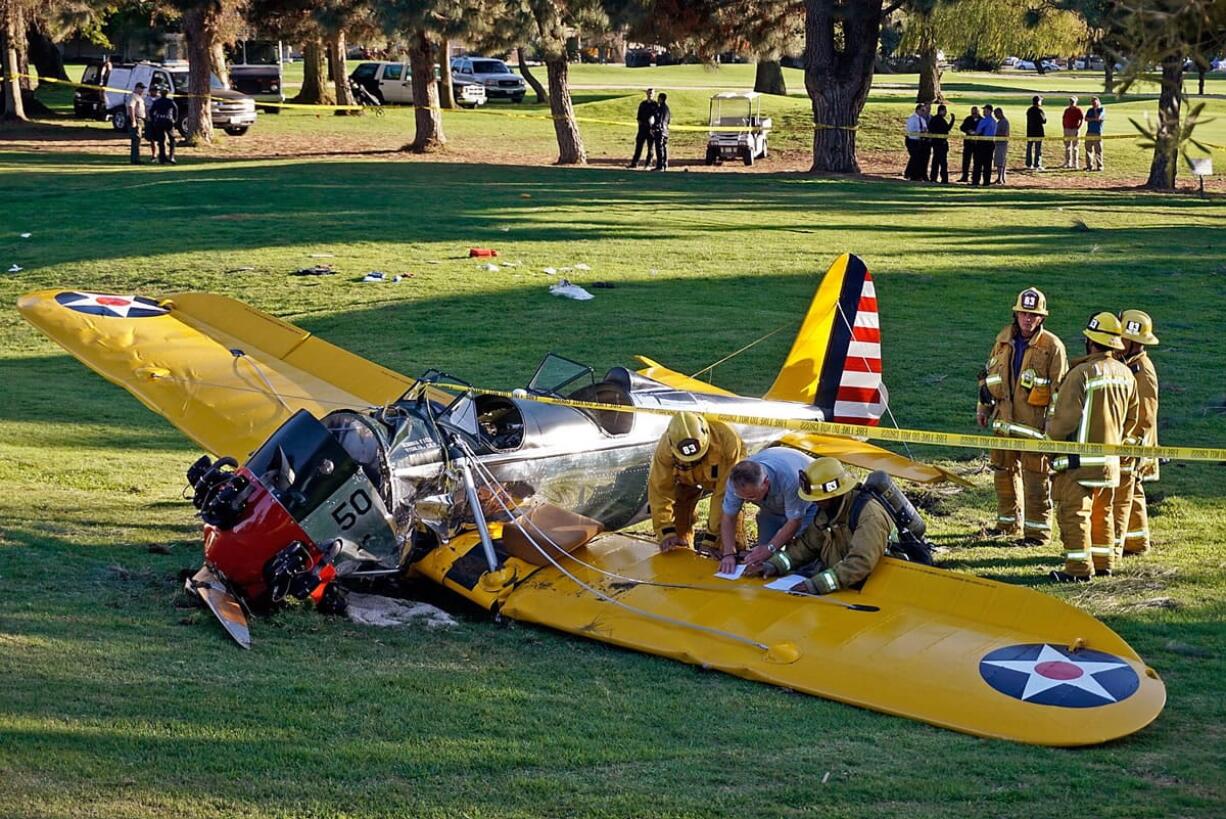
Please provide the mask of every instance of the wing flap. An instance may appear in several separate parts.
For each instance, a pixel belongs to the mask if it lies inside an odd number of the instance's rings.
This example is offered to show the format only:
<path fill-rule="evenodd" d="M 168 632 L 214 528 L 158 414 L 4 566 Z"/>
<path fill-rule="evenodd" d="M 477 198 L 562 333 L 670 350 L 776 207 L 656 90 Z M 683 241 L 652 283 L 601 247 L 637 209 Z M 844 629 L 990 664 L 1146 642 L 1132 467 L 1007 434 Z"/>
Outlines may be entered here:
<path fill-rule="evenodd" d="M 217 454 L 246 456 L 297 410 L 306 409 L 318 417 L 337 408 L 376 405 L 395 399 L 412 381 L 232 299 L 206 294 L 179 294 L 163 302 L 66 291 L 42 291 L 23 296 L 17 305 L 24 318 L 100 375 L 127 390 L 205 449 Z M 126 301 L 142 305 L 140 310 L 106 306 Z"/>
<path fill-rule="evenodd" d="M 827 456 L 834 457 L 848 464 L 872 471 L 881 469 L 894 477 L 918 483 L 937 483 L 948 479 L 967 487 L 972 485 L 962 477 L 942 468 L 913 460 L 870 443 L 846 437 L 800 432 L 789 432 L 780 439 L 779 443 L 807 452 L 817 457 Z"/>
<path fill-rule="evenodd" d="M 876 611 L 851 611 L 830 600 L 764 590 L 762 580 L 725 581 L 713 578 L 715 563 L 682 549 L 661 555 L 654 544 L 620 535 L 605 535 L 574 554 L 602 571 L 673 586 L 632 585 L 569 561 L 564 564 L 576 577 L 631 609 L 598 598 L 552 567 L 538 570 L 506 597 L 501 614 L 595 639 L 815 695 L 972 734 L 1043 745 L 1082 745 L 1099 743 L 1138 731 L 1154 719 L 1165 705 L 1163 682 L 1116 633 L 1089 615 L 1050 596 L 1022 587 L 886 559 L 858 592 L 838 592 L 833 599 L 878 607 Z M 1056 647 L 1079 646 L 1110 654 L 1117 666 L 1131 668 L 1136 687 L 1118 700 L 1083 698 L 1095 707 L 1058 707 L 1026 700 L 1005 694 L 985 681 L 980 664 L 992 652 L 1040 644 Z"/>
<path fill-rule="evenodd" d="M 644 369 L 638 370 L 639 374 L 681 390 L 702 394 L 732 396 L 736 394 L 729 391 L 672 370 L 645 356 L 636 356 L 636 359 L 645 365 Z"/>

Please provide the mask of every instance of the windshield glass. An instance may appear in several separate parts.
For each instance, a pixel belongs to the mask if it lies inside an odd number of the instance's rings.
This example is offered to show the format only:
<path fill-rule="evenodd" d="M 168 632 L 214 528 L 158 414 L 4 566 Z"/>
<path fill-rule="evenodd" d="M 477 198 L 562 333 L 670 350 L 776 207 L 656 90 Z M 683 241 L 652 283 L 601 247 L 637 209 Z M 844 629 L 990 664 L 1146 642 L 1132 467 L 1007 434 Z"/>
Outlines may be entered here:
<path fill-rule="evenodd" d="M 275 65 L 279 64 L 277 43 L 270 41 L 247 41 L 245 45 L 245 63 L 249 65 Z"/>
<path fill-rule="evenodd" d="M 472 64 L 472 69 L 474 73 L 483 74 L 510 74 L 512 73 L 504 62 L 496 60 L 474 60 Z"/>
<path fill-rule="evenodd" d="M 594 383 L 593 370 L 589 367 L 551 353 L 542 360 L 528 386 L 533 392 L 561 394 L 564 387 L 583 386 Z"/>
<path fill-rule="evenodd" d="M 171 76 L 175 86 L 175 93 L 180 94 L 185 94 L 189 93 L 189 75 L 187 70 L 171 72 Z M 211 90 L 227 90 L 226 87 L 215 74 L 210 74 L 210 86 Z"/>

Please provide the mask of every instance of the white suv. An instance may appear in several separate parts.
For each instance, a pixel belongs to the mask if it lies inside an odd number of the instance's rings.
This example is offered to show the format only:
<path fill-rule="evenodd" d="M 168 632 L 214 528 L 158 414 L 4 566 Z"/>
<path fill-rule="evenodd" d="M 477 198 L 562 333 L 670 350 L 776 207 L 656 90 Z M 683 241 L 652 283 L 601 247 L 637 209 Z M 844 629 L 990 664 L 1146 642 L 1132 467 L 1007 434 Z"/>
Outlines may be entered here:
<path fill-rule="evenodd" d="M 352 72 L 349 78 L 360 85 L 383 104 L 413 104 L 412 92 L 411 69 L 407 62 L 378 61 L 362 61 Z M 485 90 L 481 84 L 452 77 L 453 96 L 457 104 L 465 108 L 475 108 L 487 102 Z"/>
<path fill-rule="evenodd" d="M 509 99 L 515 103 L 521 103 L 526 93 L 525 81 L 510 69 L 503 60 L 474 56 L 467 56 L 453 59 L 452 72 L 456 82 L 464 81 L 482 84 L 489 99 Z"/>

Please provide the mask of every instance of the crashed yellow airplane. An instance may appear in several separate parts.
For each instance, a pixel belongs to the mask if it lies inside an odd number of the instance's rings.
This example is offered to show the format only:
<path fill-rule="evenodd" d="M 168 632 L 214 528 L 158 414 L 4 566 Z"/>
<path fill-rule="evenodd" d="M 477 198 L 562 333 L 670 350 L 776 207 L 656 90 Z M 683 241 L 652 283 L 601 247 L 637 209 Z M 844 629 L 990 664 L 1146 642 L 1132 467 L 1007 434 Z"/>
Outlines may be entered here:
<path fill-rule="evenodd" d="M 777 380 L 761 400 L 737 396 L 649 361 L 637 372 L 618 367 L 597 380 L 591 369 L 557 356 L 548 356 L 524 391 L 480 393 L 435 370 L 410 380 L 232 299 L 186 292 L 162 300 L 61 289 L 28 294 L 18 304 L 25 318 L 100 375 L 127 389 L 212 454 L 244 457 L 201 458 L 188 472 L 205 530 L 205 566 L 188 582 L 242 646 L 251 644 L 246 612 L 294 597 L 339 608 L 345 578 L 407 572 L 423 576 L 498 614 L 975 735 L 1056 746 L 1089 745 L 1128 735 L 1154 720 L 1166 702 L 1163 682 L 1128 645 L 1101 622 L 1047 594 L 887 557 L 860 589 L 819 597 L 774 591 L 759 580 L 714 578 L 714 563 L 687 551 L 660 554 L 654 543 L 616 532 L 646 515 L 646 478 L 652 452 L 670 413 L 683 410 L 740 416 L 875 424 L 885 408 L 875 287 L 862 260 L 844 254 L 824 276 Z M 751 449 L 780 443 L 914 481 L 940 481 L 952 475 L 852 438 L 743 426 L 739 429 Z"/>

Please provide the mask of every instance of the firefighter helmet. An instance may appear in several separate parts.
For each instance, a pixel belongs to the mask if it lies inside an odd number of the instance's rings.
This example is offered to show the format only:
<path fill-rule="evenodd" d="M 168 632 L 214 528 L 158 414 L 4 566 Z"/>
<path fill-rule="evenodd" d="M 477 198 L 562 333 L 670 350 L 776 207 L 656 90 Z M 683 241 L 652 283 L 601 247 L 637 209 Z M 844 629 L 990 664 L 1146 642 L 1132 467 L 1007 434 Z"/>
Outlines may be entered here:
<path fill-rule="evenodd" d="M 1160 342 L 1153 332 L 1153 323 L 1151 317 L 1145 312 L 1134 309 L 1128 309 L 1121 313 L 1120 318 L 1122 329 L 1121 335 L 1124 339 L 1145 345 L 1156 345 Z"/>
<path fill-rule="evenodd" d="M 676 459 L 682 462 L 689 463 L 700 460 L 708 451 L 710 439 L 708 424 L 700 415 L 690 412 L 681 412 L 672 416 L 667 429 L 667 435 L 671 451 Z"/>
<path fill-rule="evenodd" d="M 832 457 L 823 457 L 815 460 L 799 473 L 799 497 L 807 501 L 822 501 L 843 495 L 850 491 L 855 484 L 855 478 L 840 461 Z"/>
<path fill-rule="evenodd" d="M 1030 287 L 1019 293 L 1013 311 L 1033 314 L 1045 317 L 1049 315 L 1047 308 L 1045 295 L 1038 288 Z"/>
<path fill-rule="evenodd" d="M 1120 337 L 1121 325 L 1119 318 L 1113 313 L 1104 311 L 1092 315 L 1083 331 L 1083 335 L 1096 343 L 1108 348 L 1116 350 L 1124 350 L 1124 345 Z"/>

